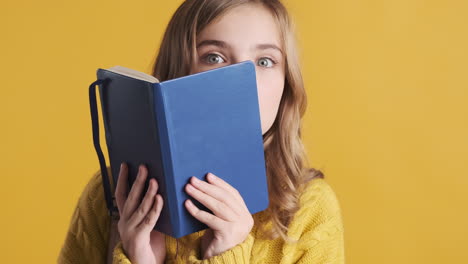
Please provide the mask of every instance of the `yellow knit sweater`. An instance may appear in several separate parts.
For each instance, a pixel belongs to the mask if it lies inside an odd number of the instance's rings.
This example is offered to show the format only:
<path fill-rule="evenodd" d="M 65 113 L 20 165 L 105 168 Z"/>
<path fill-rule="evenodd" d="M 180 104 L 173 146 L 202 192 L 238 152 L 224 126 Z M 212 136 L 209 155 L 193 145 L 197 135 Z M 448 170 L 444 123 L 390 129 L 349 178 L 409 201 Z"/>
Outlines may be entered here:
<path fill-rule="evenodd" d="M 288 228 L 288 236 L 299 240 L 297 244 L 286 243 L 280 239 L 270 240 L 264 239 L 260 236 L 258 227 L 260 223 L 266 223 L 268 227 L 272 227 L 265 212 L 260 212 L 253 215 L 255 223 L 253 229 L 244 242 L 219 255 L 202 261 L 199 249 L 199 240 L 205 231 L 198 232 L 179 239 L 178 244 L 176 239 L 166 235 L 166 258 L 165 263 L 214 263 L 307 263 L 344 263 L 344 245 L 342 216 L 338 200 L 334 192 L 324 179 L 317 178 L 309 182 L 300 199 L 300 209 L 295 215 Z M 69 229 L 58 257 L 58 263 L 106 263 L 107 249 L 109 240 L 110 218 L 107 212 L 102 184 L 101 176 L 98 172 L 91 179 L 85 188 L 80 198 L 72 216 Z M 131 263 L 125 254 L 120 240 L 113 250 L 113 264 Z"/>

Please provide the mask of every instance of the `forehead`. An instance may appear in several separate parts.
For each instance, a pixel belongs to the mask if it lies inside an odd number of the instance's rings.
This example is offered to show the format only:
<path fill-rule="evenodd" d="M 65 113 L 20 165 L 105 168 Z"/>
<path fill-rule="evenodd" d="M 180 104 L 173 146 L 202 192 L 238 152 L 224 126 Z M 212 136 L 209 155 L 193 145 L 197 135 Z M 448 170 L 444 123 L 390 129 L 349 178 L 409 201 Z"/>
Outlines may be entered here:
<path fill-rule="evenodd" d="M 201 31 L 197 38 L 197 42 L 209 39 L 213 39 L 223 41 L 228 43 L 232 46 L 242 47 L 243 46 L 250 46 L 262 43 L 270 43 L 281 47 L 280 35 L 280 31 L 276 20 L 268 9 L 261 5 L 257 4 L 245 4 L 240 6 L 233 8 L 214 20 Z"/>

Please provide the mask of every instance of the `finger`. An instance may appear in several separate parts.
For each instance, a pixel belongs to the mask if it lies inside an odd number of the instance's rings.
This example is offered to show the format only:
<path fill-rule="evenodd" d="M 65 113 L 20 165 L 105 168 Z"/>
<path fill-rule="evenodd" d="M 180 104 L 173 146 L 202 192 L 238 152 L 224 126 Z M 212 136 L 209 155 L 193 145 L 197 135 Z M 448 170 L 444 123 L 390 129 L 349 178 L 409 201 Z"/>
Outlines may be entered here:
<path fill-rule="evenodd" d="M 208 182 L 225 190 L 232 194 L 239 202 L 240 200 L 245 207 L 245 205 L 244 201 L 238 190 L 233 187 L 225 181 L 219 177 L 218 177 L 211 173 L 208 173 L 206 178 Z"/>
<path fill-rule="evenodd" d="M 189 182 L 186 186 L 186 190 L 188 194 L 194 198 L 213 212 L 217 216 L 227 221 L 232 221 L 238 217 L 238 214 L 232 209 L 228 207 L 225 203 L 221 202 L 197 189 L 192 185 Z"/>
<path fill-rule="evenodd" d="M 185 205 L 190 214 L 195 218 L 201 222 L 205 224 L 214 230 L 222 230 L 225 226 L 225 221 L 218 217 L 205 211 L 198 209 L 193 203 L 190 199 L 186 199 Z"/>
<path fill-rule="evenodd" d="M 120 169 L 117 181 L 117 184 L 115 192 L 117 206 L 120 214 L 122 214 L 124 204 L 127 198 L 128 186 L 127 187 L 128 177 L 128 167 L 126 163 L 121 163 Z"/>
<path fill-rule="evenodd" d="M 138 225 L 139 225 L 143 218 L 147 215 L 151 208 L 154 202 L 156 193 L 157 193 L 158 187 L 157 181 L 155 179 L 151 179 L 149 182 L 149 187 L 140 205 L 139 206 L 132 215 L 128 221 L 129 226 L 134 227 Z"/>
<path fill-rule="evenodd" d="M 223 189 L 218 186 L 202 181 L 197 178 L 193 176 L 190 181 L 193 186 L 202 192 L 225 204 L 225 205 L 234 210 L 237 214 L 241 214 L 244 210 L 242 203 L 239 203 L 237 198 L 232 195 L 231 193 L 227 192 Z"/>
<path fill-rule="evenodd" d="M 139 171 L 136 179 L 134 183 L 133 184 L 127 199 L 124 206 L 123 213 L 125 219 L 129 219 L 132 214 L 133 214 L 137 207 L 140 203 L 140 199 L 142 190 L 143 189 L 147 174 L 147 171 L 144 165 L 140 165 L 139 167 Z"/>
<path fill-rule="evenodd" d="M 151 209 L 143 220 L 137 228 L 139 230 L 146 232 L 151 232 L 156 224 L 162 210 L 163 204 L 163 200 L 161 194 L 156 194 L 158 195 L 154 196 L 154 201 L 153 205 Z"/>

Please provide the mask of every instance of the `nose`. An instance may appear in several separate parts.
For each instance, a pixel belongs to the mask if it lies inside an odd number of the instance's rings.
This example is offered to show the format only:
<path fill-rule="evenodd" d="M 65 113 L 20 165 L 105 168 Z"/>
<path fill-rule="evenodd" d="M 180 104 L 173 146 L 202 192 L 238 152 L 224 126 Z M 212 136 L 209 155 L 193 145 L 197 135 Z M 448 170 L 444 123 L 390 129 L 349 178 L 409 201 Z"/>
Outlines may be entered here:
<path fill-rule="evenodd" d="M 253 60 L 251 57 L 244 55 L 242 56 L 235 56 L 237 57 L 233 58 L 232 63 L 234 64 L 250 60 L 250 61 L 254 62 L 254 58 Z"/>

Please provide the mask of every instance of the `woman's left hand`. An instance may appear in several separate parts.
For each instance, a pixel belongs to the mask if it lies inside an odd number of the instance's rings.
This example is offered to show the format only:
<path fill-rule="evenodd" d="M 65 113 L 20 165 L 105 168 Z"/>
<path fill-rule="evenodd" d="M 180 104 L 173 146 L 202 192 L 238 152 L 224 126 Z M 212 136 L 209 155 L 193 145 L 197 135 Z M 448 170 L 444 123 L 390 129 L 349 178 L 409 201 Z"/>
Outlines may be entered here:
<path fill-rule="evenodd" d="M 220 178 L 208 173 L 207 178 L 208 182 L 202 181 L 193 176 L 185 188 L 188 194 L 212 211 L 214 215 L 208 212 L 198 209 L 188 198 L 185 202 L 185 205 L 190 214 L 200 221 L 206 224 L 210 229 L 207 230 L 202 238 L 201 243 L 202 254 L 204 259 L 212 257 L 232 248 L 245 240 L 253 227 L 254 220 L 240 194 L 236 189 Z"/>

